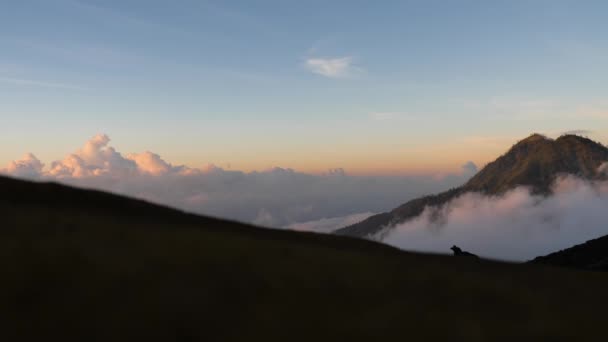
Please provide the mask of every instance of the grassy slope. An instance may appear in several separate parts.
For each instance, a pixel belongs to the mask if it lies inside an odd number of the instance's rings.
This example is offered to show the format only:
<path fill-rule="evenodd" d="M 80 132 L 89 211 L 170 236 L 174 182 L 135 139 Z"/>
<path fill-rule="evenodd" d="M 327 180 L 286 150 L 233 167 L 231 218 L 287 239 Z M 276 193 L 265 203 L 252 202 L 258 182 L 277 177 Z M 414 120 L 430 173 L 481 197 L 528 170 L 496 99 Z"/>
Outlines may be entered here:
<path fill-rule="evenodd" d="M 2 227 L 0 242 L 0 269 L 3 275 L 0 285 L 0 339 L 4 341 L 55 339 L 89 341 L 152 340 L 281 340 L 397 340 L 440 338 L 483 340 L 523 336 L 597 337 L 604 332 L 605 308 L 608 303 L 608 274 L 555 269 L 532 265 L 515 265 L 448 257 L 405 253 L 376 243 L 342 237 L 258 229 L 224 221 L 203 218 L 97 192 L 88 192 L 52 185 L 39 185 L 0 178 Z"/>
<path fill-rule="evenodd" d="M 608 236 L 604 236 L 599 238 L 593 239 L 581 244 L 543 256 L 540 256 L 530 261 L 532 263 L 550 265 L 580 269 L 599 271 L 608 271 Z"/>

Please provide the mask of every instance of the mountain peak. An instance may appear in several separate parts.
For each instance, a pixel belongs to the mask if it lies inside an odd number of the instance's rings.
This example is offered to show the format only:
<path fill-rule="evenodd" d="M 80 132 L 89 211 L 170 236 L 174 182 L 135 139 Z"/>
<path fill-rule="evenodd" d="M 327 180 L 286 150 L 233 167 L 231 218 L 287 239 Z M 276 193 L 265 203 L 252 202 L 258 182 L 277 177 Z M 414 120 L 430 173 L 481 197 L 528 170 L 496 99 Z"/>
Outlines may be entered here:
<path fill-rule="evenodd" d="M 608 148 L 587 138 L 571 134 L 563 135 L 556 139 L 551 139 L 541 134 L 535 133 L 513 145 L 506 153 L 487 165 L 466 183 L 462 186 L 439 194 L 427 196 L 411 200 L 389 212 L 373 216 L 359 223 L 340 229 L 335 233 L 362 237 L 376 234 L 386 228 L 420 215 L 427 206 L 441 206 L 456 197 L 467 192 L 478 192 L 491 195 L 500 195 L 519 186 L 529 187 L 533 193 L 544 195 L 550 194 L 552 185 L 556 178 L 561 175 L 572 175 L 585 179 L 596 179 L 601 176 L 600 167 L 604 162 L 608 161 Z"/>
<path fill-rule="evenodd" d="M 550 141 L 553 140 L 544 135 L 539 133 L 534 133 L 532 134 L 526 138 L 520 141 L 519 143 L 529 143 L 539 141 L 546 141 L 546 140 Z"/>
<path fill-rule="evenodd" d="M 534 134 L 515 145 L 506 153 L 485 167 L 464 186 L 469 191 L 476 191 L 493 194 L 499 194 L 519 186 L 529 186 L 535 193 L 548 193 L 552 184 L 556 177 L 562 174 L 569 174 L 590 180 L 597 176 L 599 166 L 608 159 L 608 149 L 602 145 L 587 138 L 575 135 L 564 135 L 555 140 L 551 139 L 539 134 Z"/>

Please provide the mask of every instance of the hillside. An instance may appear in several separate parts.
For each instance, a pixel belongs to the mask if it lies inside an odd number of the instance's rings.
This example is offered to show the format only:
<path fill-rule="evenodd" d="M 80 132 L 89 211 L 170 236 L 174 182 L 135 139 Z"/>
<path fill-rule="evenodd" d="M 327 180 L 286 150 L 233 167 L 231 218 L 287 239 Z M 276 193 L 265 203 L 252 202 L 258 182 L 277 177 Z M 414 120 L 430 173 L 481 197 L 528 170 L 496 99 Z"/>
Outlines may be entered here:
<path fill-rule="evenodd" d="M 572 247 L 543 256 L 538 257 L 528 262 L 534 264 L 540 264 L 580 269 L 598 271 L 608 271 L 608 236 L 604 236 Z"/>
<path fill-rule="evenodd" d="M 372 236 L 393 225 L 404 222 L 421 214 L 427 206 L 441 206 L 457 196 L 467 192 L 479 192 L 490 195 L 499 195 L 518 186 L 526 186 L 531 188 L 533 193 L 545 195 L 549 194 L 551 185 L 557 176 L 565 174 L 575 175 L 584 179 L 595 179 L 603 176 L 598 171 L 599 166 L 608 159 L 608 148 L 587 138 L 574 135 L 564 135 L 556 139 L 550 139 L 538 134 L 534 134 L 529 137 L 518 142 L 506 153 L 487 165 L 466 183 L 460 187 L 438 194 L 411 200 L 389 212 L 376 215 L 356 224 L 338 230 L 334 233 L 341 235 L 363 237 Z"/>
<path fill-rule="evenodd" d="M 4 276 L 0 286 L 0 339 L 4 341 L 34 340 L 89 341 L 228 341 L 393 340 L 397 339 L 482 341 L 526 337 L 590 340 L 604 334 L 604 311 L 608 303 L 608 274 L 572 271 L 534 265 L 517 265 L 443 256 L 406 253 L 378 243 L 345 237 L 262 229 L 237 223 L 191 215 L 143 202 L 94 191 L 79 190 L 54 184 L 36 184 L 0 177 L 2 226 L 0 242 L 0 270 Z"/>

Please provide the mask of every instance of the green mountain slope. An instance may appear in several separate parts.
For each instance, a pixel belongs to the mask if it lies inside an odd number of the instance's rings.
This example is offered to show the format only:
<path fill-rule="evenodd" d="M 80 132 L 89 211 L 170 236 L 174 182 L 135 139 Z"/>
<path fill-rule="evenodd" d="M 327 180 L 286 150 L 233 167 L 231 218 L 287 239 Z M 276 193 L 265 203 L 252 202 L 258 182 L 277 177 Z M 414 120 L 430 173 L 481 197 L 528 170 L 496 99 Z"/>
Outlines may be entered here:
<path fill-rule="evenodd" d="M 0 304 L 0 341 L 34 340 L 87 341 L 225 341 L 262 340 L 266 341 L 421 340 L 458 340 L 479 341 L 513 339 L 521 337 L 589 340 L 604 335 L 604 311 L 608 304 L 608 274 L 557 269 L 534 265 L 517 265 L 442 256 L 407 253 L 373 242 L 345 237 L 262 229 L 236 223 L 191 215 L 143 202 L 94 191 L 79 190 L 53 184 L 38 184 L 0 178 L 2 227 L 0 231 Z"/>
<path fill-rule="evenodd" d="M 538 134 L 534 134 L 529 137 L 517 143 L 506 153 L 487 165 L 466 183 L 462 186 L 442 193 L 411 200 L 387 213 L 376 215 L 356 224 L 337 230 L 336 234 L 349 236 L 364 237 L 376 234 L 393 225 L 404 222 L 421 214 L 426 206 L 441 206 L 456 197 L 466 192 L 479 192 L 491 195 L 499 195 L 518 186 L 528 186 L 536 194 L 549 194 L 551 185 L 557 176 L 565 174 L 575 175 L 584 179 L 595 179 L 603 176 L 598 171 L 599 166 L 604 162 L 608 161 L 608 148 L 587 138 L 574 135 L 564 135 L 554 140 Z"/>

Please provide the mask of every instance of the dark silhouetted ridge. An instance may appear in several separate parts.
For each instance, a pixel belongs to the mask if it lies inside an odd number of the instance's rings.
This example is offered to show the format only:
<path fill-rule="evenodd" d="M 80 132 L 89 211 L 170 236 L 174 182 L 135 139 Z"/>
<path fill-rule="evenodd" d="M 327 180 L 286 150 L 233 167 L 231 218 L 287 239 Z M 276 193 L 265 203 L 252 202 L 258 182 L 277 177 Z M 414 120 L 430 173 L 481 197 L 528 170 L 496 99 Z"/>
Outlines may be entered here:
<path fill-rule="evenodd" d="M 608 236 L 604 236 L 569 248 L 543 256 L 537 257 L 529 263 L 557 266 L 579 269 L 601 271 L 608 271 Z"/>

